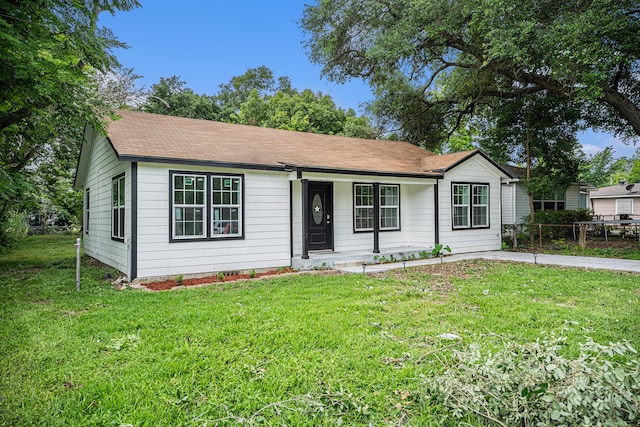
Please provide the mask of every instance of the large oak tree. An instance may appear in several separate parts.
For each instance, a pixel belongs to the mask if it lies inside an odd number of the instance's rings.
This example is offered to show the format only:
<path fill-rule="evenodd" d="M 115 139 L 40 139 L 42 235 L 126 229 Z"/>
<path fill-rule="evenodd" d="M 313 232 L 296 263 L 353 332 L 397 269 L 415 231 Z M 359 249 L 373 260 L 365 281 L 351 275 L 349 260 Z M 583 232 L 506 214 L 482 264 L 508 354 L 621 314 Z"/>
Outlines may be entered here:
<path fill-rule="evenodd" d="M 322 65 L 324 74 L 333 80 L 342 81 L 355 77 L 365 79 L 375 87 L 377 98 L 373 108 L 391 123 L 397 123 L 412 142 L 434 148 L 470 117 L 495 110 L 496 104 L 534 94 L 550 95 L 578 106 L 581 124 L 635 139 L 640 133 L 640 3 L 636 0 L 461 0 L 321 0 L 306 8 L 301 24 L 308 37 L 307 44 L 311 60 Z"/>

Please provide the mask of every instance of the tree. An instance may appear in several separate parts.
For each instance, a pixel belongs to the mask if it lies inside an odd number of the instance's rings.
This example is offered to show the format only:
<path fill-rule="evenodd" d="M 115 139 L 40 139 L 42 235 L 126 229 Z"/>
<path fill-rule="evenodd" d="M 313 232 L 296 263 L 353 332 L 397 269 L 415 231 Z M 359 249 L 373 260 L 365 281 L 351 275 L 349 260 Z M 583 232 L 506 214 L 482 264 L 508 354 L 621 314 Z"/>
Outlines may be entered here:
<path fill-rule="evenodd" d="M 411 141 L 434 148 L 463 123 L 463 118 L 473 117 L 497 100 L 513 100 L 531 94 L 553 95 L 560 100 L 576 105 L 580 112 L 579 118 L 588 126 L 605 130 L 624 137 L 634 138 L 640 135 L 640 8 L 636 0 L 524 0 L 517 2 L 509 0 L 392 0 L 369 2 L 354 0 L 319 0 L 315 5 L 306 7 L 301 25 L 308 37 L 306 43 L 311 60 L 323 66 L 323 74 L 336 81 L 343 81 L 353 77 L 366 79 L 376 89 L 377 111 L 385 114 L 387 121 L 399 123 Z"/>
<path fill-rule="evenodd" d="M 96 70 L 91 77 L 97 89 L 97 96 L 109 107 L 114 109 L 131 108 L 136 108 L 141 106 L 147 99 L 144 89 L 136 87 L 137 80 L 142 77 L 137 75 L 132 68 L 117 67 L 115 69 L 104 72 Z"/>
<path fill-rule="evenodd" d="M 535 220 L 534 197 L 543 198 L 555 198 L 555 193 L 565 191 L 568 186 L 577 180 L 580 162 L 579 154 L 579 144 L 576 137 L 576 116 L 580 114 L 575 107 L 552 95 L 535 94 L 509 101 L 504 105 L 497 108 L 498 113 L 491 113 L 498 118 L 485 132 L 486 137 L 480 141 L 480 147 L 498 162 L 525 165 L 526 169 L 525 184 L 528 190 L 530 210 L 530 223 L 533 224 Z M 533 232 L 531 236 L 533 242 Z"/>
<path fill-rule="evenodd" d="M 248 69 L 243 75 L 237 76 L 233 76 L 228 83 L 219 85 L 219 92 L 215 95 L 215 99 L 222 108 L 222 121 L 231 121 L 231 115 L 238 113 L 242 104 L 248 100 L 254 90 L 258 97 L 266 97 L 272 95 L 276 92 L 275 81 L 272 70 L 265 66 Z M 283 91 L 291 90 L 290 80 L 287 78 L 282 78 L 278 80 L 283 87 Z"/>
<path fill-rule="evenodd" d="M 140 107 L 144 111 L 153 113 L 184 117 L 211 120 L 218 120 L 220 117 L 220 108 L 217 104 L 212 96 L 195 94 L 190 88 L 186 87 L 186 83 L 177 76 L 173 76 L 168 78 L 161 77 L 159 82 L 151 86 L 151 90 L 146 96 L 146 102 Z"/>
<path fill-rule="evenodd" d="M 113 47 L 124 47 L 108 29 L 97 27 L 98 14 L 104 11 L 114 13 L 118 10 L 125 11 L 140 5 L 136 0 L 115 0 L 109 1 L 22 0 L 2 2 L 0 9 L 0 177 L 0 247 L 6 244 L 6 220 L 10 212 L 21 209 L 30 185 L 28 169 L 58 149 L 62 152 L 75 151 L 82 138 L 82 130 L 87 123 L 98 129 L 104 129 L 105 116 L 109 111 L 107 106 L 97 95 L 97 89 L 89 77 L 94 70 L 106 72 L 116 65 L 117 61 L 111 52 Z"/>

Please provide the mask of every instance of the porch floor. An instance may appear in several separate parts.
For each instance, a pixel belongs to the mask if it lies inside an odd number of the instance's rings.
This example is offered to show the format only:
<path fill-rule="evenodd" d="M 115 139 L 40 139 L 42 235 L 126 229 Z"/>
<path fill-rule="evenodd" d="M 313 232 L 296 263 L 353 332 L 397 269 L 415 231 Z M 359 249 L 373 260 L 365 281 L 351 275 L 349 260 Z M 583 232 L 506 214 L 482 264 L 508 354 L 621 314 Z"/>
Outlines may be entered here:
<path fill-rule="evenodd" d="M 420 253 L 425 251 L 430 252 L 432 248 L 405 246 L 406 247 L 385 248 L 381 248 L 379 253 L 373 253 L 372 250 L 354 251 L 309 251 L 309 259 L 303 259 L 300 255 L 292 257 L 292 268 L 304 271 L 318 269 L 338 269 L 351 266 L 360 266 L 366 263 L 376 263 L 382 260 L 389 260 L 399 262 L 403 260 L 420 259 Z"/>

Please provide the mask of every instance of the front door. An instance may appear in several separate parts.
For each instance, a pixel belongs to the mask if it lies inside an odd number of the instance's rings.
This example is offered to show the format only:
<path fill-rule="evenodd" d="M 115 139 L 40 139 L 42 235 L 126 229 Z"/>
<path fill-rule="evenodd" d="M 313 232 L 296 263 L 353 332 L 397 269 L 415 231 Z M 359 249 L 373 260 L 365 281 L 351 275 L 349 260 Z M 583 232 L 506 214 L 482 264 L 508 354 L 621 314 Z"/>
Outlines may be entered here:
<path fill-rule="evenodd" d="M 309 182 L 308 188 L 309 194 L 309 216 L 308 220 L 309 228 L 309 250 L 322 250 L 333 249 L 332 219 L 333 215 L 332 209 L 333 189 L 333 183 Z"/>

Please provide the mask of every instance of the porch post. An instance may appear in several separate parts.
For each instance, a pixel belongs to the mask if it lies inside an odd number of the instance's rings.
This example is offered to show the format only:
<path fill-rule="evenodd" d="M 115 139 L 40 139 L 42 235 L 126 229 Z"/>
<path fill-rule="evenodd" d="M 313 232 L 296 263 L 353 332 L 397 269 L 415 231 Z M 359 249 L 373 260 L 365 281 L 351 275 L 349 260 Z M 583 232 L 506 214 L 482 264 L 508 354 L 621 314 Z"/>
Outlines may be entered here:
<path fill-rule="evenodd" d="M 309 257 L 308 253 L 309 245 L 309 200 L 308 183 L 308 179 L 301 179 L 302 191 L 301 189 L 302 209 L 302 259 L 308 259 Z"/>
<path fill-rule="evenodd" d="M 373 222 L 373 253 L 380 253 L 379 244 L 380 219 L 379 212 L 380 208 L 379 191 L 379 183 L 374 183 L 373 186 Z"/>
<path fill-rule="evenodd" d="M 434 236 L 435 244 L 439 244 L 440 242 L 439 230 L 440 224 L 440 220 L 439 197 L 439 192 L 438 181 L 436 178 L 436 182 L 434 186 Z"/>

